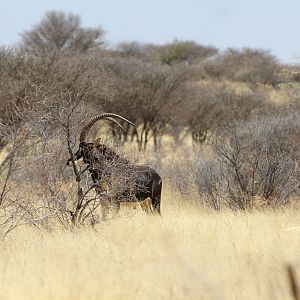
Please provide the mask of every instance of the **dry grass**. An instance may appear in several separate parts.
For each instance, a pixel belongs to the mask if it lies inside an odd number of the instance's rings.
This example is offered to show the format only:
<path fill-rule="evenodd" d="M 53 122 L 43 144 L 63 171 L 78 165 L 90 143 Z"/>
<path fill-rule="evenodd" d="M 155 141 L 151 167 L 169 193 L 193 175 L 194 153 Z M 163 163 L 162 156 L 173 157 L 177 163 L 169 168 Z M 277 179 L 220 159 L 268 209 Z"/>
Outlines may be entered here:
<path fill-rule="evenodd" d="M 291 299 L 285 266 L 288 262 L 299 268 L 300 251 L 300 212 L 291 210 L 232 214 L 232 212 L 213 213 L 192 203 L 180 204 L 177 197 L 171 191 L 164 190 L 163 218 L 146 216 L 142 211 L 133 212 L 131 217 L 124 216 L 98 226 L 95 231 L 88 229 L 78 229 L 70 232 L 58 229 L 53 232 L 44 232 L 23 228 L 16 230 L 1 243 L 0 252 L 0 281 L 1 299 L 186 299 Z"/>

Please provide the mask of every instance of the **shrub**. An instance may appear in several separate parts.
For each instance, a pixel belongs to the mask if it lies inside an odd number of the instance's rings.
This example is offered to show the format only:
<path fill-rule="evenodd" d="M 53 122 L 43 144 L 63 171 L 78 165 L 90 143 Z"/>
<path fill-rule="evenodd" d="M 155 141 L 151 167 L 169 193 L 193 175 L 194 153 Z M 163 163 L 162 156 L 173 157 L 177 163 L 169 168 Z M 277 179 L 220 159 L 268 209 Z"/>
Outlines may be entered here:
<path fill-rule="evenodd" d="M 208 75 L 208 76 L 219 79 L 226 78 L 235 81 L 240 81 L 248 83 L 263 84 L 269 84 L 274 85 L 278 84 L 278 75 L 280 68 L 280 66 L 276 58 L 268 52 L 263 50 L 258 50 L 246 48 L 242 50 L 230 49 L 205 64 L 205 69 Z"/>
<path fill-rule="evenodd" d="M 213 160 L 205 164 L 199 164 L 199 168 L 197 172 L 197 182 L 200 193 L 206 194 L 215 208 L 219 208 L 221 203 L 227 202 L 231 208 L 249 209 L 253 207 L 257 198 L 265 205 L 279 205 L 287 203 L 291 196 L 299 194 L 299 143 L 295 143 L 296 136 L 300 129 L 299 114 L 290 114 L 287 116 L 272 116 L 260 118 L 255 116 L 245 123 L 240 122 L 228 127 L 220 129 L 218 133 L 212 137 L 211 143 L 215 156 Z"/>
<path fill-rule="evenodd" d="M 160 54 L 160 60 L 163 64 L 172 65 L 176 63 L 185 63 L 189 64 L 199 62 L 218 53 L 218 51 L 215 47 L 199 45 L 192 41 L 180 41 L 176 40 L 172 43 L 161 47 Z"/>

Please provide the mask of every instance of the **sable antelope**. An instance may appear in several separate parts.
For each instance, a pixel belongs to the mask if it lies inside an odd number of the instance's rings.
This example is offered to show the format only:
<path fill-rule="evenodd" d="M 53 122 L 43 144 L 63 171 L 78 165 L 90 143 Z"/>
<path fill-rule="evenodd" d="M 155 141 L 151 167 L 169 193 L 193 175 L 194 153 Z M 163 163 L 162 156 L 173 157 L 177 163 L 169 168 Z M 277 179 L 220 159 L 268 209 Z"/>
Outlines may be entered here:
<path fill-rule="evenodd" d="M 102 192 L 106 189 L 115 189 L 114 202 L 119 210 L 120 202 L 131 202 L 136 201 L 142 203 L 148 198 L 150 198 L 153 209 L 153 213 L 161 214 L 160 208 L 162 185 L 162 180 L 159 174 L 153 169 L 147 166 L 137 165 L 124 158 L 119 156 L 115 151 L 105 145 L 100 143 L 100 139 L 98 139 L 93 143 L 88 143 L 86 139 L 89 132 L 94 123 L 101 119 L 108 120 L 114 123 L 124 131 L 126 132 L 119 122 L 115 120 L 115 118 L 120 119 L 134 126 L 136 126 L 133 123 L 121 116 L 111 113 L 103 113 L 92 118 L 83 128 L 80 135 L 80 141 L 79 148 L 74 155 L 76 161 L 82 160 L 87 165 L 86 169 L 90 172 L 95 188 L 96 192 Z M 119 170 L 119 166 L 125 174 L 121 176 L 125 180 L 121 189 L 114 187 L 115 179 L 118 174 L 111 169 L 118 171 Z M 69 166 L 71 162 L 71 157 L 67 162 Z M 117 168 L 112 168 L 112 166 L 117 166 Z"/>

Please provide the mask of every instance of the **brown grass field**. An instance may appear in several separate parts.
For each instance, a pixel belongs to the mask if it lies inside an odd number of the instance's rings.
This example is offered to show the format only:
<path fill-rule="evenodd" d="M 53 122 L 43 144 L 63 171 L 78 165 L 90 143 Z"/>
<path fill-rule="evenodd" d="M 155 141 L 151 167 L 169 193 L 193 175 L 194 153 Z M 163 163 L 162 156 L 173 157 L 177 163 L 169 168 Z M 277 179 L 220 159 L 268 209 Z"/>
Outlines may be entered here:
<path fill-rule="evenodd" d="M 70 231 L 59 229 L 50 232 L 21 227 L 10 234 L 1 242 L 0 255 L 0 299 L 115 299 L 292 299 L 285 265 L 292 264 L 297 272 L 300 259 L 300 211 L 289 209 L 274 211 L 262 211 L 235 214 L 229 211 L 217 213 L 191 203 L 182 203 L 174 192 L 166 188 L 163 195 L 162 218 L 148 216 L 139 209 L 125 214 L 121 212 L 120 216 L 97 226 L 95 230 L 82 228 Z"/>

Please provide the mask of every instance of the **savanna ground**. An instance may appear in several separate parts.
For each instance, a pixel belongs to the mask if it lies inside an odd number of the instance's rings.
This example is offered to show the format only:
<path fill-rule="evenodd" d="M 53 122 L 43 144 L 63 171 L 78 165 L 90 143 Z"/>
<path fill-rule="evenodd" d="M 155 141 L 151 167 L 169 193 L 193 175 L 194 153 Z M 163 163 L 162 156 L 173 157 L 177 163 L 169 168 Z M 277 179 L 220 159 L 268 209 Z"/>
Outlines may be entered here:
<path fill-rule="evenodd" d="M 80 16 L 52 10 L 30 30 L 23 31 L 18 47 L 0 47 L 0 289 L 0 299 L 243 299 L 293 299 L 286 267 L 292 265 L 300 287 L 300 231 L 299 188 L 300 68 L 296 65 L 284 65 L 267 50 L 246 48 L 222 50 L 190 41 L 177 41 L 163 45 L 142 44 L 128 41 L 112 48 L 106 46 L 102 28 L 86 28 L 81 25 Z M 89 142 L 101 137 L 103 142 L 132 161 L 154 167 L 163 177 L 162 217 L 148 215 L 140 209 L 122 208 L 118 215 L 108 220 L 101 219 L 101 211 L 89 215 L 89 198 L 80 197 L 76 172 L 66 168 L 66 161 L 78 148 L 78 136 L 88 119 L 102 112 L 112 112 L 127 118 L 136 125 L 137 131 L 125 126 L 127 135 L 117 131 L 113 123 L 90 130 Z M 90 173 L 81 176 L 81 187 L 88 191 L 91 186 Z M 87 216 L 85 220 L 73 218 L 79 210 Z M 95 205 L 101 201 L 95 197 Z"/>
<path fill-rule="evenodd" d="M 207 160 L 212 156 L 211 149 L 206 147 L 193 148 L 191 138 L 186 138 L 183 144 L 176 147 L 170 138 L 164 137 L 162 150 L 155 152 L 151 148 L 143 154 L 136 154 L 139 162 L 147 162 L 147 158 L 155 164 L 164 166 L 164 183 L 162 199 L 162 217 L 146 215 L 139 206 L 136 210 L 124 205 L 118 215 L 106 221 L 102 220 L 93 228 L 86 226 L 61 228 L 56 222 L 43 226 L 19 226 L 7 234 L 1 242 L 0 255 L 0 279 L 1 299 L 161 299 L 293 299 L 287 272 L 287 266 L 292 265 L 295 271 L 299 271 L 300 221 L 300 213 L 297 200 L 287 206 L 273 207 L 259 204 L 251 210 L 230 210 L 226 205 L 219 211 L 214 210 L 207 200 L 203 202 L 196 190 L 189 190 L 190 186 L 185 187 L 189 192 L 188 197 L 178 192 L 178 188 L 167 175 L 170 171 L 174 176 L 174 170 L 167 171 L 169 162 L 178 163 L 184 158 L 195 158 L 195 151 L 200 153 L 201 160 Z M 132 157 L 135 146 L 126 145 L 127 151 Z M 180 180 L 186 176 L 188 168 L 180 173 Z M 25 198 L 29 198 L 37 192 L 32 190 Z M 192 180 L 193 172 L 187 176 Z"/>
<path fill-rule="evenodd" d="M 1 278 L 0 283 L 1 299 L 291 299 L 286 264 L 292 264 L 297 268 L 299 263 L 300 229 L 300 212 L 291 208 L 276 211 L 270 210 L 242 213 L 234 213 L 230 211 L 212 212 L 207 207 L 200 207 L 191 202 L 182 202 L 172 189 L 165 187 L 163 195 L 162 218 L 147 216 L 139 209 L 135 211 L 128 218 L 128 208 L 126 214 L 105 223 L 97 225 L 95 229 L 83 228 L 71 231 L 59 229 L 49 232 L 21 227 L 13 232 L 1 243 L 0 258 Z"/>

